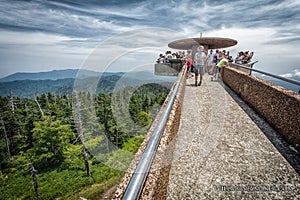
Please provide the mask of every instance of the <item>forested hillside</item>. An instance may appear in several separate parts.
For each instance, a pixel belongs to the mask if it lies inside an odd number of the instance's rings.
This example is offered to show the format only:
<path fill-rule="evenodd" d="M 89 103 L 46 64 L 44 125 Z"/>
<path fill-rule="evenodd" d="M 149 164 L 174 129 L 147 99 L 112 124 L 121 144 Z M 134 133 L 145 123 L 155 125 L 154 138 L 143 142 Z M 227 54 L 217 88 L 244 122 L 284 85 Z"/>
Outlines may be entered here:
<path fill-rule="evenodd" d="M 124 165 L 128 165 L 139 146 L 159 108 L 170 89 L 159 84 L 151 83 L 134 90 L 130 86 L 116 94 L 108 93 L 99 93 L 95 95 L 83 92 L 70 95 L 66 94 L 60 95 L 49 93 L 44 93 L 33 98 L 24 98 L 9 96 L 0 98 L 0 133 L 1 137 L 0 144 L 0 199 L 77 199 L 81 196 L 90 199 L 95 199 L 105 190 L 116 183 L 124 173 L 116 164 L 121 158 Z M 129 103 L 125 109 L 129 116 L 124 118 L 121 110 L 115 106 L 124 104 L 123 95 L 128 97 Z M 100 148 L 103 143 L 108 143 L 108 153 L 93 150 Z M 121 152 L 130 152 L 132 157 L 123 157 Z M 79 105 L 86 108 L 79 111 L 75 109 Z M 134 122 L 135 126 L 128 126 L 129 121 Z"/>
<path fill-rule="evenodd" d="M 165 82 L 172 82 L 176 79 L 173 77 L 158 77 L 148 72 L 135 72 L 124 74 L 123 72 L 113 73 L 108 72 L 102 73 L 102 76 L 95 76 L 98 74 L 96 72 L 84 71 L 79 74 L 80 79 L 75 76 L 72 70 L 73 73 L 65 74 L 55 77 L 54 78 L 53 73 L 49 73 L 44 76 L 50 79 L 37 79 L 37 75 L 41 73 L 35 73 L 27 77 L 32 77 L 35 79 L 24 79 L 28 76 L 22 76 L 16 73 L 15 76 L 7 77 L 0 79 L 0 96 L 8 96 L 21 97 L 34 98 L 35 94 L 51 93 L 55 95 L 63 95 L 65 94 L 72 95 L 73 88 L 75 81 L 80 81 L 84 85 L 93 85 L 97 93 L 109 93 L 113 92 L 116 83 L 121 79 L 122 84 L 128 86 L 140 85 L 146 82 L 160 83 Z M 64 76 L 70 78 L 66 78 L 58 79 L 58 78 Z M 92 77 L 91 73 L 95 73 Z M 14 80 L 12 81 L 4 81 L 6 80 Z"/>
<path fill-rule="evenodd" d="M 72 95 L 73 87 L 75 79 L 73 78 L 66 78 L 68 79 L 48 80 L 20 80 L 9 82 L 0 82 L 0 96 L 5 96 L 24 97 L 33 98 L 37 94 L 51 93 L 56 95 L 60 95 L 65 94 Z M 98 83 L 97 92 L 108 93 L 112 92 L 115 84 L 121 77 L 117 75 L 112 75 L 110 76 L 106 76 L 101 79 Z M 97 82 L 99 78 L 95 77 L 92 77 L 84 79 L 88 82 Z M 127 81 L 133 84 L 138 82 L 132 79 Z"/>

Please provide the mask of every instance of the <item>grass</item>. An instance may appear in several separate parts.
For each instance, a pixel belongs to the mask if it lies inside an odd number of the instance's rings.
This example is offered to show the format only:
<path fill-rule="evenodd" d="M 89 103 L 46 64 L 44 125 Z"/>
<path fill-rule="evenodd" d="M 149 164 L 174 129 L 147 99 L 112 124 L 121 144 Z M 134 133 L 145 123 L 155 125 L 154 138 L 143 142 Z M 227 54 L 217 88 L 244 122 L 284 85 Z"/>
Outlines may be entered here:
<path fill-rule="evenodd" d="M 123 174 L 120 174 L 98 184 L 94 184 L 90 186 L 85 187 L 84 189 L 77 193 L 70 196 L 65 199 L 68 200 L 77 200 L 81 198 L 79 197 L 82 197 L 89 200 L 97 200 L 102 199 L 101 196 L 107 191 L 111 188 L 115 186 L 121 179 L 123 176 Z"/>
<path fill-rule="evenodd" d="M 87 178 L 85 170 L 81 169 L 77 169 L 55 170 L 39 174 L 37 176 L 39 187 L 40 199 L 70 199 L 78 200 L 80 196 L 89 199 L 99 199 L 98 197 L 113 186 L 123 177 L 124 173 L 113 169 L 103 164 L 92 165 L 92 176 Z M 21 199 L 36 199 L 31 175 L 29 174 L 15 174 L 0 179 L 0 200 Z"/>

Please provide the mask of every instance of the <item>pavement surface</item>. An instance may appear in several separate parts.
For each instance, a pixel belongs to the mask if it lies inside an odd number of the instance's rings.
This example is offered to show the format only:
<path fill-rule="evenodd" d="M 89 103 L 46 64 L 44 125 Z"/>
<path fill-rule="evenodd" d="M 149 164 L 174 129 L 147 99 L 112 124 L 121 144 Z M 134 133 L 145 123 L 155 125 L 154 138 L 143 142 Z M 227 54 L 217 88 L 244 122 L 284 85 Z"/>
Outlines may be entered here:
<path fill-rule="evenodd" d="M 194 86 L 194 78 L 187 79 L 184 99 L 183 101 L 180 125 L 178 134 L 176 140 L 176 145 L 169 177 L 169 183 L 167 191 L 167 199 L 300 199 L 300 176 L 283 156 L 279 152 L 255 123 L 251 119 L 247 114 L 227 92 L 224 88 L 222 81 L 211 81 L 209 76 L 205 74 L 202 85 L 197 87 Z"/>

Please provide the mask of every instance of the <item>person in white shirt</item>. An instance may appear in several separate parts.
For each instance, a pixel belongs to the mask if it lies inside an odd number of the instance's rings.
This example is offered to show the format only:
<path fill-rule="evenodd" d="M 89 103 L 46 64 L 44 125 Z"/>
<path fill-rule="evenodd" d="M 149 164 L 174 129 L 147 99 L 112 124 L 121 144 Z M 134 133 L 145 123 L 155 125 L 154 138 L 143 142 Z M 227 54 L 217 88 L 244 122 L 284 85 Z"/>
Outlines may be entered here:
<path fill-rule="evenodd" d="M 195 81 L 195 86 L 200 86 L 202 82 L 202 80 L 204 73 L 204 65 L 206 61 L 207 56 L 206 55 L 204 51 L 204 46 L 200 46 L 197 48 L 197 52 L 195 53 L 194 60 L 194 65 Z M 198 77 L 200 74 L 200 79 L 198 83 Z"/>

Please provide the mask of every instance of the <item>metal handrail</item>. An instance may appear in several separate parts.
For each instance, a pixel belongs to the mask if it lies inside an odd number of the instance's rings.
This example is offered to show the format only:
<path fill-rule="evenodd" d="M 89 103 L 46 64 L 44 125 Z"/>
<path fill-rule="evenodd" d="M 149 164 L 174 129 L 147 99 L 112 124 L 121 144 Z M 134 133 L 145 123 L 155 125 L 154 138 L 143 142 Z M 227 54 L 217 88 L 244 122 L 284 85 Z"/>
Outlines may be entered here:
<path fill-rule="evenodd" d="M 150 140 L 146 147 L 131 179 L 128 185 L 122 198 L 124 200 L 129 200 L 138 199 L 141 194 L 146 178 L 147 175 L 150 169 L 150 167 L 154 158 L 155 153 L 157 149 L 168 118 L 170 112 L 176 96 L 179 89 L 179 87 L 186 70 L 186 65 L 184 65 L 181 71 L 180 75 L 176 84 L 173 90 L 170 98 L 166 106 L 163 111 L 162 115 L 159 120 L 150 139 Z"/>
<path fill-rule="evenodd" d="M 300 86 L 300 82 L 292 79 L 290 79 L 280 76 L 266 72 L 260 70 L 247 67 L 244 66 L 239 64 L 234 63 L 230 63 L 231 65 L 245 69 L 249 70 L 260 73 L 271 77 L 285 81 L 296 85 Z"/>

